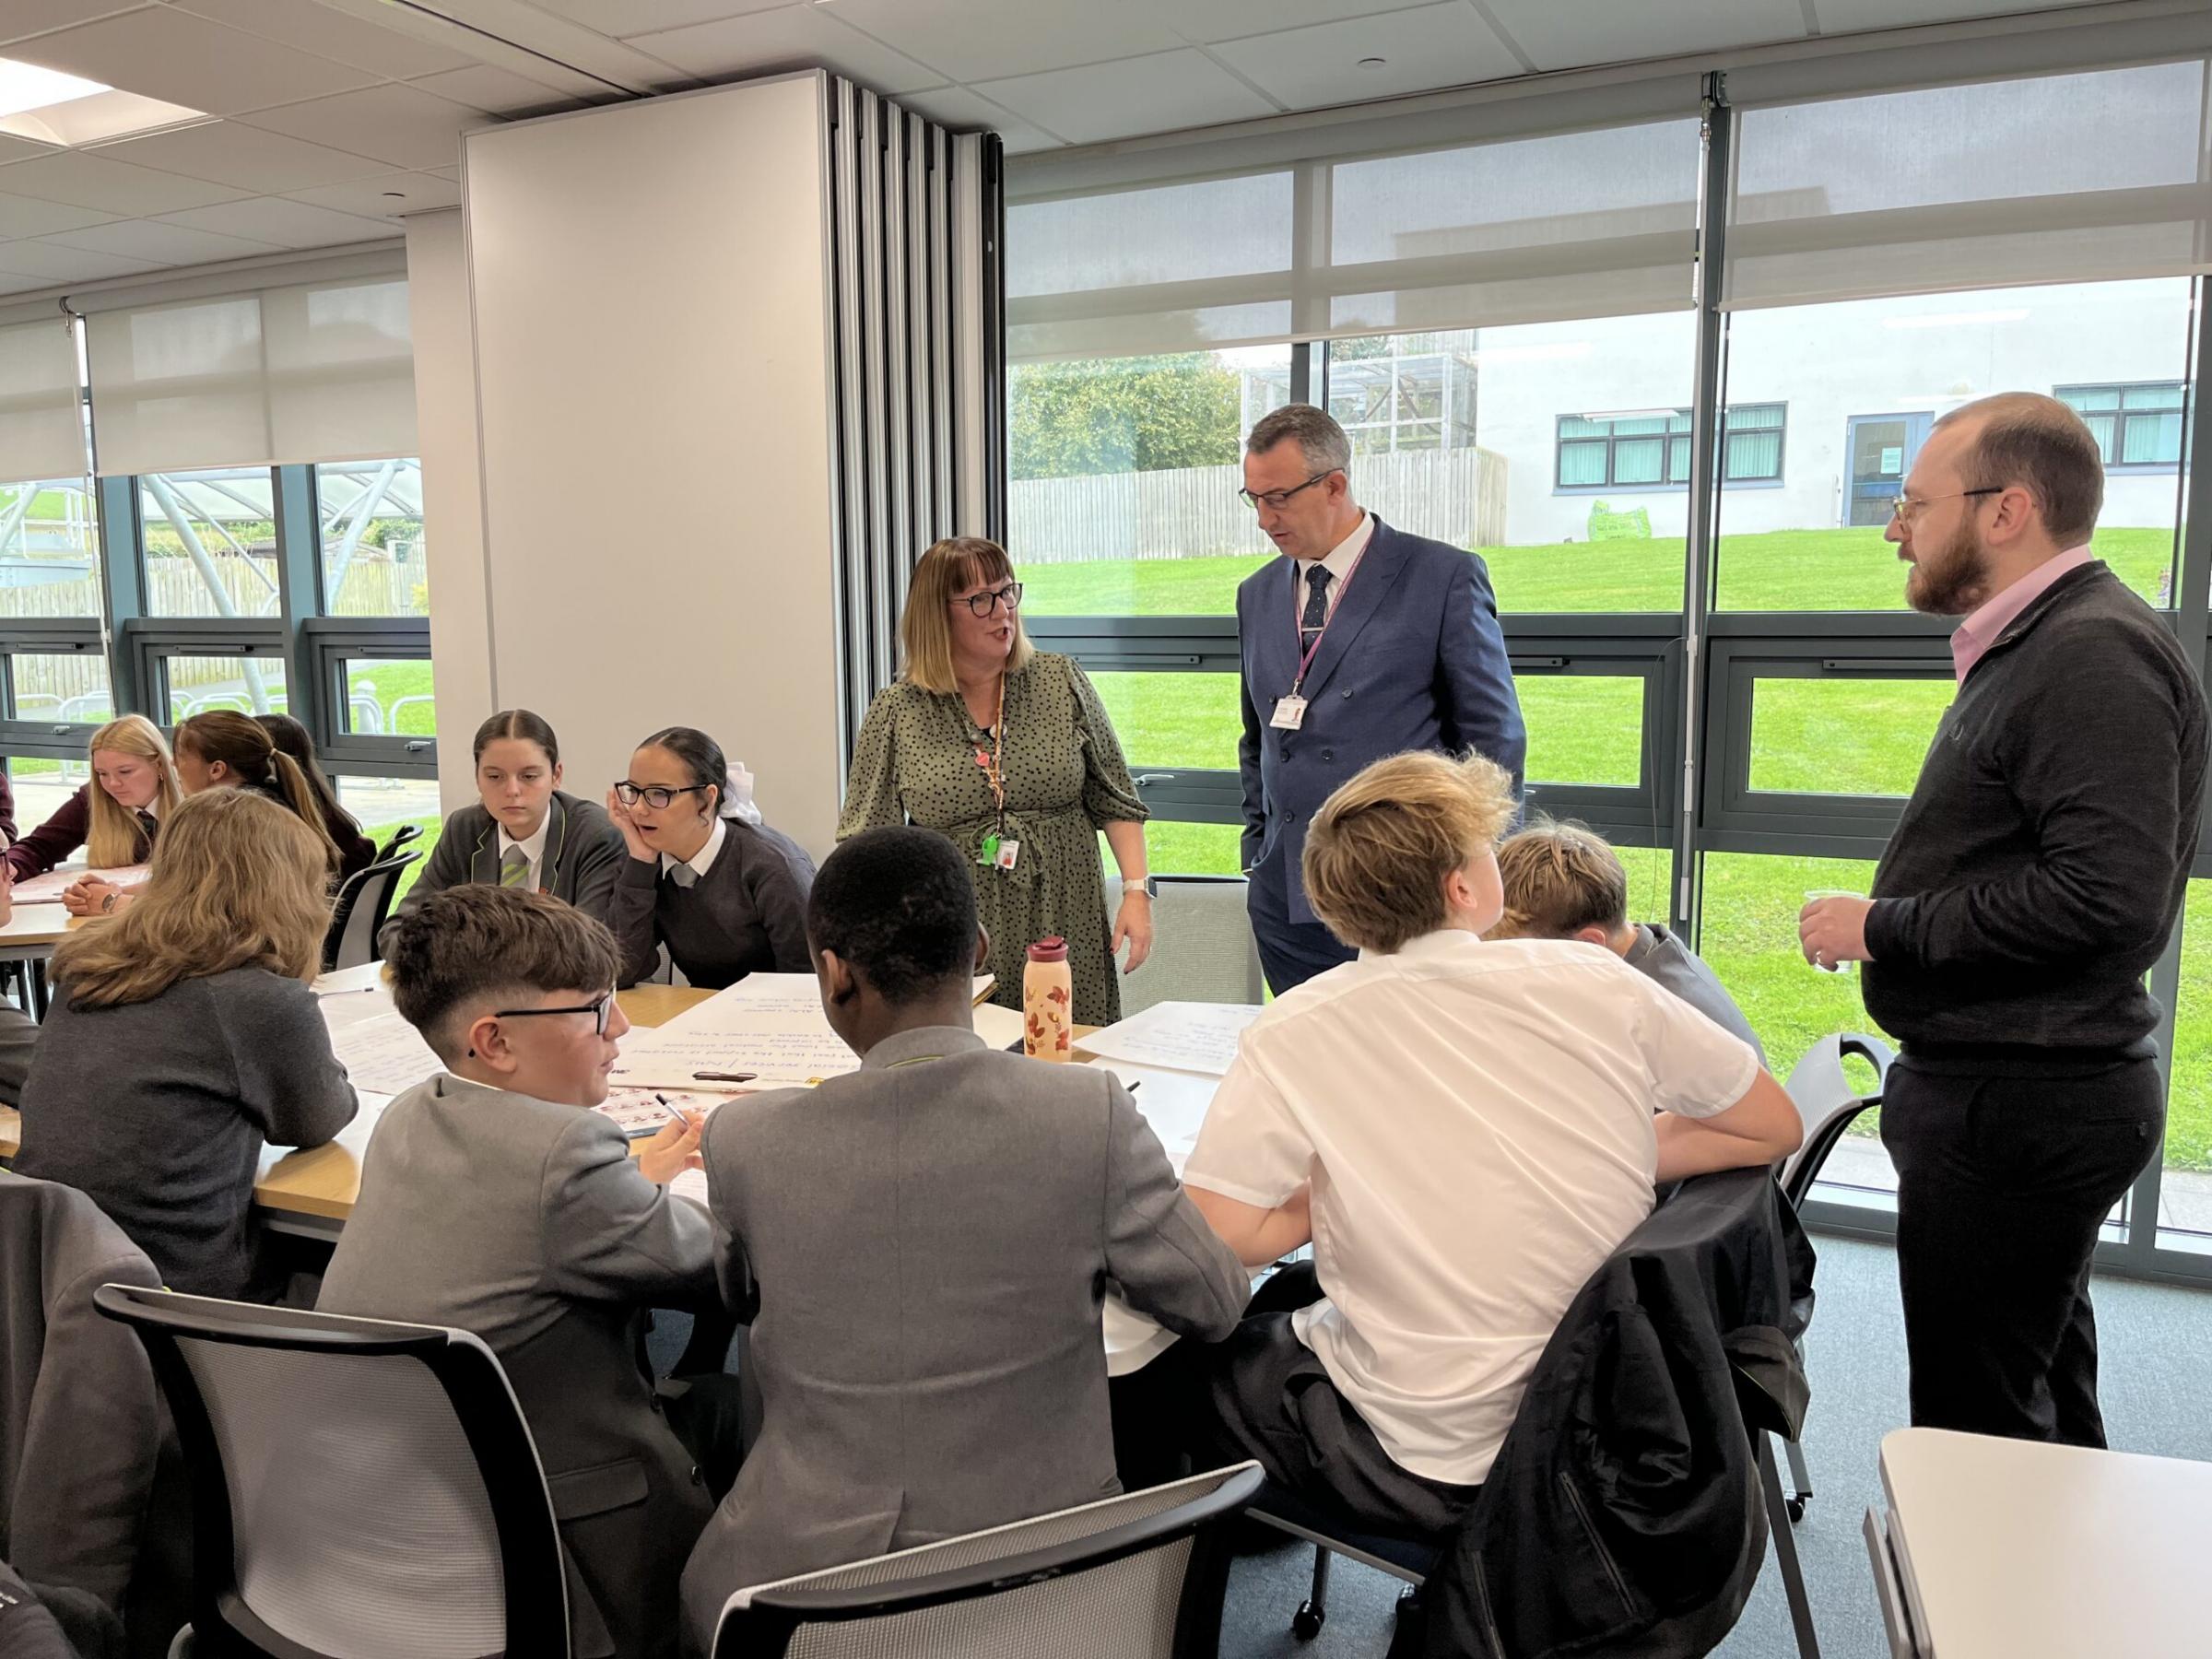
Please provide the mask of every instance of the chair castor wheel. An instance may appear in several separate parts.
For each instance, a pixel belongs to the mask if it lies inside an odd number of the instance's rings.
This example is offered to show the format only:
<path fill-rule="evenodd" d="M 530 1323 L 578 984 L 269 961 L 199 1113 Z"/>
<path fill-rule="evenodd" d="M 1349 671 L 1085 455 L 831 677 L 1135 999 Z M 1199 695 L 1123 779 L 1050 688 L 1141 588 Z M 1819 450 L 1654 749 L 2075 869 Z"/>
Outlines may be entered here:
<path fill-rule="evenodd" d="M 1326 1616 L 1325 1609 L 1308 1601 L 1300 1604 L 1291 1621 L 1291 1631 L 1299 1641 L 1311 1641 L 1319 1634 L 1324 1624 Z"/>
<path fill-rule="evenodd" d="M 1793 1495 L 1785 1499 L 1785 1508 L 1789 1521 L 1795 1524 L 1803 1520 L 1809 1499 L 1809 1495 Z"/>

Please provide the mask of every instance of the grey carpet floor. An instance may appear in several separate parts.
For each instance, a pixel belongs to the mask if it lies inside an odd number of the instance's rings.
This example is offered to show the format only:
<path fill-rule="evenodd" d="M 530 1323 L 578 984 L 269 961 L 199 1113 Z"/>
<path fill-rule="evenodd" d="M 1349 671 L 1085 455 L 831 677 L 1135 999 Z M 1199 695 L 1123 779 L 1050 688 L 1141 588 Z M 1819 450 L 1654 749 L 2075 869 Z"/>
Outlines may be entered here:
<path fill-rule="evenodd" d="M 1806 1344 L 1814 1399 L 1805 1438 L 1816 1495 L 1795 1533 L 1823 1659 L 1888 1659 L 1860 1528 L 1864 1512 L 1880 1501 L 1877 1454 L 1881 1436 L 1907 1420 L 1904 1348 L 1892 1251 L 1885 1244 L 1821 1235 L 1818 1311 Z M 2118 1449 L 2212 1461 L 2212 1413 L 2206 1412 L 2207 1356 L 2212 1356 L 2212 1293 L 2103 1277 L 2095 1286 L 2101 1353 L 2101 1394 L 2111 1443 Z M 1312 1642 L 1300 1642 L 1288 1632 L 1290 1616 L 1305 1594 L 1312 1559 L 1311 1548 L 1292 1544 L 1240 1559 L 1231 1577 L 1222 1647 L 1223 1659 L 1379 1659 L 1387 1648 L 1397 1582 L 1341 1559 L 1333 1568 L 1327 1624 Z M 1771 1551 L 1739 1627 L 1717 1652 L 1724 1659 L 1788 1659 L 1796 1650 Z"/>

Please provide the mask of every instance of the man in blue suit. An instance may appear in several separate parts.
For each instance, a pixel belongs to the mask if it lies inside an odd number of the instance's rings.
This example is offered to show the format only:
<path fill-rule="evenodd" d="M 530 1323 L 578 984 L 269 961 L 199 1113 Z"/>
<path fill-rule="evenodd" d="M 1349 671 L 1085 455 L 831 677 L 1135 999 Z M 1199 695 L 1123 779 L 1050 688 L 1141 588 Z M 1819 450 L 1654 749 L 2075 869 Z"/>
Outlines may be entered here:
<path fill-rule="evenodd" d="M 1243 731 L 1239 751 L 1244 817 L 1241 862 L 1250 877 L 1249 910 L 1269 985 L 1278 994 L 1355 956 L 1318 921 L 1304 894 L 1300 867 L 1307 826 L 1328 794 L 1374 760 L 1408 749 L 1481 754 L 1509 770 L 1520 793 L 1525 759 L 1524 729 L 1486 567 L 1477 555 L 1390 528 L 1357 504 L 1348 477 L 1350 445 L 1341 427 L 1320 407 L 1292 404 L 1264 417 L 1247 437 L 1242 495 L 1257 511 L 1260 526 L 1288 557 L 1256 571 L 1238 589 Z"/>

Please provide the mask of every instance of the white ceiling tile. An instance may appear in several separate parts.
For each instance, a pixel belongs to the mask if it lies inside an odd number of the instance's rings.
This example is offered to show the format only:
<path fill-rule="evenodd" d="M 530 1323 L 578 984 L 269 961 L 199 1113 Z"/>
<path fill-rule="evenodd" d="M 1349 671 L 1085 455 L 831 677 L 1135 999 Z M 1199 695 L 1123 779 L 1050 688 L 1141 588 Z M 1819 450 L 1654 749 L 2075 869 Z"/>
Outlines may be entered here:
<path fill-rule="evenodd" d="M 1277 112 L 1275 106 L 1195 49 L 1185 49 L 1124 61 L 984 83 L 974 89 L 1076 144 L 1235 121 Z"/>
<path fill-rule="evenodd" d="M 1824 35 L 2014 14 L 2076 5 L 2079 0 L 1814 0 L 1814 10 Z"/>
<path fill-rule="evenodd" d="M 52 234 L 76 229 L 105 222 L 117 216 L 92 210 L 0 192 L 0 241 Z"/>
<path fill-rule="evenodd" d="M 0 9 L 0 43 L 147 6 L 151 0 L 8 0 Z"/>
<path fill-rule="evenodd" d="M 633 37 L 626 43 L 700 77 L 720 77 L 799 67 L 825 66 L 888 95 L 943 85 L 948 76 L 912 59 L 838 20 L 832 12 L 802 3 L 668 31 Z"/>
<path fill-rule="evenodd" d="M 489 124 L 489 117 L 407 86 L 387 85 L 255 113 L 246 119 L 251 124 L 376 159 L 397 168 L 415 169 L 454 164 L 459 155 L 461 133 Z"/>
<path fill-rule="evenodd" d="M 223 202 L 246 194 L 239 189 L 127 164 L 89 152 L 64 151 L 0 170 L 0 188 L 9 193 L 98 210 L 110 216 L 139 217 Z"/>
<path fill-rule="evenodd" d="M 18 294 L 53 286 L 48 278 L 9 273 L 0 269 L 0 295 Z"/>
<path fill-rule="evenodd" d="M 476 65 L 412 80 L 410 84 L 442 98 L 491 113 L 508 115 L 578 107 L 582 101 L 559 89 L 493 66 Z"/>
<path fill-rule="evenodd" d="M 1410 10 L 1322 24 L 1216 45 L 1215 54 L 1284 104 L 1301 109 L 1336 105 L 1512 76 L 1523 72 L 1517 59 L 1472 8 L 1456 0 Z M 1381 65 L 1361 66 L 1362 58 L 1382 58 Z"/>
<path fill-rule="evenodd" d="M 57 147 L 0 134 L 0 167 L 13 162 L 54 154 Z"/>
<path fill-rule="evenodd" d="M 973 4 L 971 0 L 833 0 L 828 9 L 838 18 L 939 71 L 947 79 L 968 82 L 1013 76 L 1171 49 L 1184 43 L 1151 0 L 1018 0 L 1015 7 Z"/>
<path fill-rule="evenodd" d="M 85 281 L 137 274 L 161 268 L 163 262 L 75 249 L 39 241 L 21 241 L 0 244 L 0 269 L 18 276 L 40 276 L 53 282 Z"/>
<path fill-rule="evenodd" d="M 348 214 L 374 218 L 459 206 L 463 197 L 460 184 L 429 173 L 406 172 L 382 174 L 337 185 L 286 194 L 289 199 Z"/>
<path fill-rule="evenodd" d="M 163 216 L 163 221 L 289 248 L 311 248 L 392 237 L 400 231 L 394 221 L 365 218 L 277 197 L 245 200 Z"/>
<path fill-rule="evenodd" d="M 154 219 L 127 219 L 45 238 L 47 245 L 100 253 L 167 265 L 204 264 L 265 253 L 276 245 L 262 241 L 237 238 Z"/>
<path fill-rule="evenodd" d="M 1669 0 L 1669 4 L 1622 5 L 1619 0 L 1486 0 L 1489 14 L 1542 71 L 1631 61 L 1806 37 L 1800 0 Z"/>
<path fill-rule="evenodd" d="M 1174 0 L 1170 20 L 1177 32 L 1189 41 L 1208 43 L 1406 8 L 1409 0 Z"/>
<path fill-rule="evenodd" d="M 646 29 L 664 31 L 788 5 L 790 0 L 533 0 L 534 5 L 617 40 Z"/>
<path fill-rule="evenodd" d="M 312 0 L 170 0 L 181 9 L 236 27 L 314 54 L 393 78 L 405 78 L 465 66 L 473 61 L 467 55 L 332 9 Z"/>
<path fill-rule="evenodd" d="M 1063 141 L 969 88 L 955 87 L 900 97 L 899 103 L 947 127 L 961 131 L 992 131 L 999 134 L 1010 153 L 1056 147 Z"/>
<path fill-rule="evenodd" d="M 329 94 L 370 83 L 369 74 L 164 6 L 66 29 L 10 46 L 8 55 L 100 81 L 106 85 L 218 115 Z"/>
<path fill-rule="evenodd" d="M 100 147 L 99 155 L 231 186 L 257 194 L 276 194 L 335 183 L 386 171 L 386 164 L 230 121 L 218 121 Z"/>

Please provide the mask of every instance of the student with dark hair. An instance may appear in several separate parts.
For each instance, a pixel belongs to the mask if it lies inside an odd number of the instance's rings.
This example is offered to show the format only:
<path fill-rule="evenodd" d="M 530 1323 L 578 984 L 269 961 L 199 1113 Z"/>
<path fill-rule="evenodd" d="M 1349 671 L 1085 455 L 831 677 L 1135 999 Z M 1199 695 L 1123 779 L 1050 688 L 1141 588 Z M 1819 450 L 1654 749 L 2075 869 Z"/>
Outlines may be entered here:
<path fill-rule="evenodd" d="M 523 889 L 465 882 L 424 899 L 390 934 L 386 956 L 395 1003 L 448 1067 L 387 1106 L 364 1159 L 359 1195 L 324 1280 L 318 1311 L 464 1327 L 497 1353 L 533 1430 L 563 1543 L 575 1653 L 669 1656 L 677 1651 L 677 1574 L 713 1500 L 692 1469 L 716 1461 L 682 1443 L 695 1398 L 660 1404 L 636 1359 L 641 1315 L 648 1307 L 709 1303 L 716 1292 L 708 1215 L 665 1184 L 699 1161 L 697 1122 L 677 1118 L 632 1157 L 621 1129 L 597 1112 L 628 1022 L 613 997 L 618 952 L 605 926 L 556 899 Z"/>
<path fill-rule="evenodd" d="M 359 821 L 341 805 L 335 788 L 316 759 L 312 739 L 306 727 L 295 718 L 286 713 L 262 713 L 252 717 L 268 733 L 276 748 L 294 760 L 324 816 L 325 830 L 340 854 L 339 879 L 344 880 L 375 861 L 375 842 L 364 833 Z"/>
<path fill-rule="evenodd" d="M 558 739 L 548 723 L 530 710 L 517 709 L 498 712 L 479 726 L 474 737 L 475 777 L 480 801 L 449 814 L 431 855 L 384 934 L 389 937 L 406 916 L 432 894 L 465 883 L 520 888 L 561 899 L 595 919 L 605 922 L 625 851 L 623 839 L 600 806 L 561 791 L 563 772 Z"/>
<path fill-rule="evenodd" d="M 815 867 L 806 852 L 788 837 L 766 826 L 751 799 L 749 774 L 732 770 L 715 740 L 693 728 L 674 725 L 645 738 L 631 759 L 628 777 L 610 787 L 605 805 L 629 854 L 616 881 L 607 918 L 623 955 L 621 984 L 629 985 L 654 971 L 662 947 L 691 984 L 720 990 L 756 971 L 804 972 L 808 969 L 805 911 Z"/>
<path fill-rule="evenodd" d="M 816 1087 L 734 1098 L 710 1119 L 704 1151 L 725 1287 L 740 1288 L 762 1422 L 735 1484 L 702 1536 L 683 1576 L 686 1619 L 696 1650 L 705 1652 L 727 1596 L 737 1588 L 1085 1502 L 1117 1491 L 1100 1323 L 1103 1286 L 1112 1279 L 1128 1302 L 1175 1331 L 1215 1339 L 1234 1326 L 1249 1289 L 1244 1273 L 1182 1195 L 1161 1145 L 1112 1076 L 1092 1068 L 1042 1065 L 990 1047 L 971 1030 L 971 976 L 988 955 L 964 852 L 934 831 L 898 826 L 856 833 L 826 860 L 808 899 L 808 927 L 825 1017 L 863 1064 Z"/>

